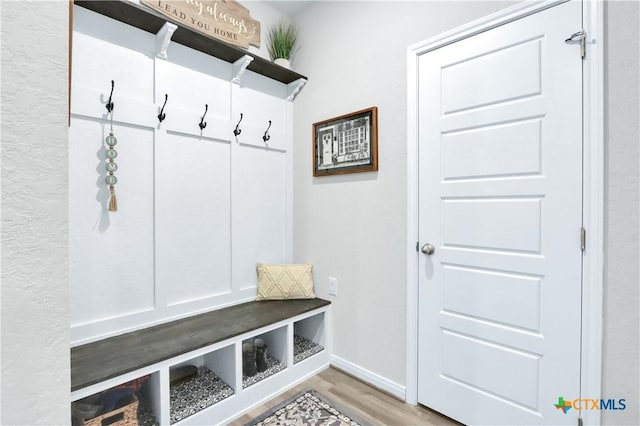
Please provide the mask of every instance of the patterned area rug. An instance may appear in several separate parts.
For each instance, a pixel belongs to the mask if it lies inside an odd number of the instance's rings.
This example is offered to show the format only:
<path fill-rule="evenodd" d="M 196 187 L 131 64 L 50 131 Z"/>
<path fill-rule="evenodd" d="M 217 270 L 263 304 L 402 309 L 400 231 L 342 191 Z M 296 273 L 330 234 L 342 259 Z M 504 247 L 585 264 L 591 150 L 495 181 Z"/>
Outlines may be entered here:
<path fill-rule="evenodd" d="M 303 426 L 308 425 L 321 426 L 364 426 L 367 424 L 355 418 L 342 408 L 337 406 L 327 398 L 314 390 L 307 390 L 298 394 L 281 405 L 268 411 L 244 426 L 261 426 L 290 425 Z"/>

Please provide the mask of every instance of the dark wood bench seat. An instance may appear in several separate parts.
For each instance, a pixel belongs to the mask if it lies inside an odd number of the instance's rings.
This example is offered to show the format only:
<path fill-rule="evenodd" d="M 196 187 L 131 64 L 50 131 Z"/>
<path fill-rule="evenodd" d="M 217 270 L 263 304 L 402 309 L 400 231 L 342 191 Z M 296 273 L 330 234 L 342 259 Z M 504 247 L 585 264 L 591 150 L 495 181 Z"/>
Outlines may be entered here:
<path fill-rule="evenodd" d="M 287 319 L 329 305 L 329 301 L 317 298 L 280 301 L 259 301 L 249 302 L 177 320 L 71 348 L 71 390 L 74 391 L 165 360 Z"/>

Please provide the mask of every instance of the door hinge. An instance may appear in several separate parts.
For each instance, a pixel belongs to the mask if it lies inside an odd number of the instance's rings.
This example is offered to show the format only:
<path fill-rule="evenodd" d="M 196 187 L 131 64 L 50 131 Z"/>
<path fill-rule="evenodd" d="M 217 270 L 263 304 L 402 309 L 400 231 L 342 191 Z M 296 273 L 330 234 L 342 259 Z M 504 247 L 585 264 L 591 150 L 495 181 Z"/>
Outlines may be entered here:
<path fill-rule="evenodd" d="M 416 252 L 419 252 L 419 241 L 417 241 L 416 244 Z"/>
<path fill-rule="evenodd" d="M 583 421 L 581 417 L 578 417 L 578 426 L 583 426 Z"/>
<path fill-rule="evenodd" d="M 581 227 L 580 230 L 580 247 L 582 252 L 584 252 L 586 248 L 586 229 L 583 227 Z"/>
<path fill-rule="evenodd" d="M 581 58 L 584 59 L 586 55 L 586 33 L 583 29 L 569 36 L 565 41 L 565 43 L 570 44 L 580 44 L 580 50 Z"/>

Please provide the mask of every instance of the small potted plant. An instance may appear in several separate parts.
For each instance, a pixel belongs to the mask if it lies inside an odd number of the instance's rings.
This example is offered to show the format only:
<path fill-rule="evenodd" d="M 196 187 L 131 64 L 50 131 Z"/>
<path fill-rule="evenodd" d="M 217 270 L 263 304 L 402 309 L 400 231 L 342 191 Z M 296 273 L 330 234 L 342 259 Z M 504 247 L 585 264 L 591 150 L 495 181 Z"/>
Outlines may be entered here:
<path fill-rule="evenodd" d="M 273 62 L 288 69 L 290 68 L 290 60 L 297 48 L 298 40 L 297 38 L 298 34 L 297 27 L 292 24 L 287 24 L 280 22 L 274 26 L 271 27 L 267 35 L 267 48 Z"/>

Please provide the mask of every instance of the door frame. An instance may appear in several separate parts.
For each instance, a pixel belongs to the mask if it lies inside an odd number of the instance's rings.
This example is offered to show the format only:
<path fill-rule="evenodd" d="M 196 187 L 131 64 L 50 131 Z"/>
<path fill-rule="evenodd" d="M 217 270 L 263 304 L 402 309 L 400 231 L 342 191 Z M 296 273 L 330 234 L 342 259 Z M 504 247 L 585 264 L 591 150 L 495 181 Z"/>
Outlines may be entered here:
<path fill-rule="evenodd" d="M 582 311 L 581 394 L 572 397 L 601 399 L 604 262 L 604 84 L 603 1 L 582 1 L 583 28 L 587 35 L 587 47 L 583 70 L 583 222 L 587 235 L 587 242 L 582 264 L 583 284 Z M 421 55 L 436 49 L 560 4 L 569 0 L 544 0 L 533 2 L 521 2 L 490 15 L 410 46 L 407 51 L 407 113 L 407 315 L 406 382 L 405 401 L 410 404 L 417 404 L 418 384 L 418 315 L 419 255 L 416 244 L 419 239 L 418 190 L 418 60 Z M 585 410 L 580 414 L 586 424 L 601 425 L 600 410 Z M 567 29 L 568 36 L 580 29 Z M 549 395 L 550 401 L 558 395 Z"/>

